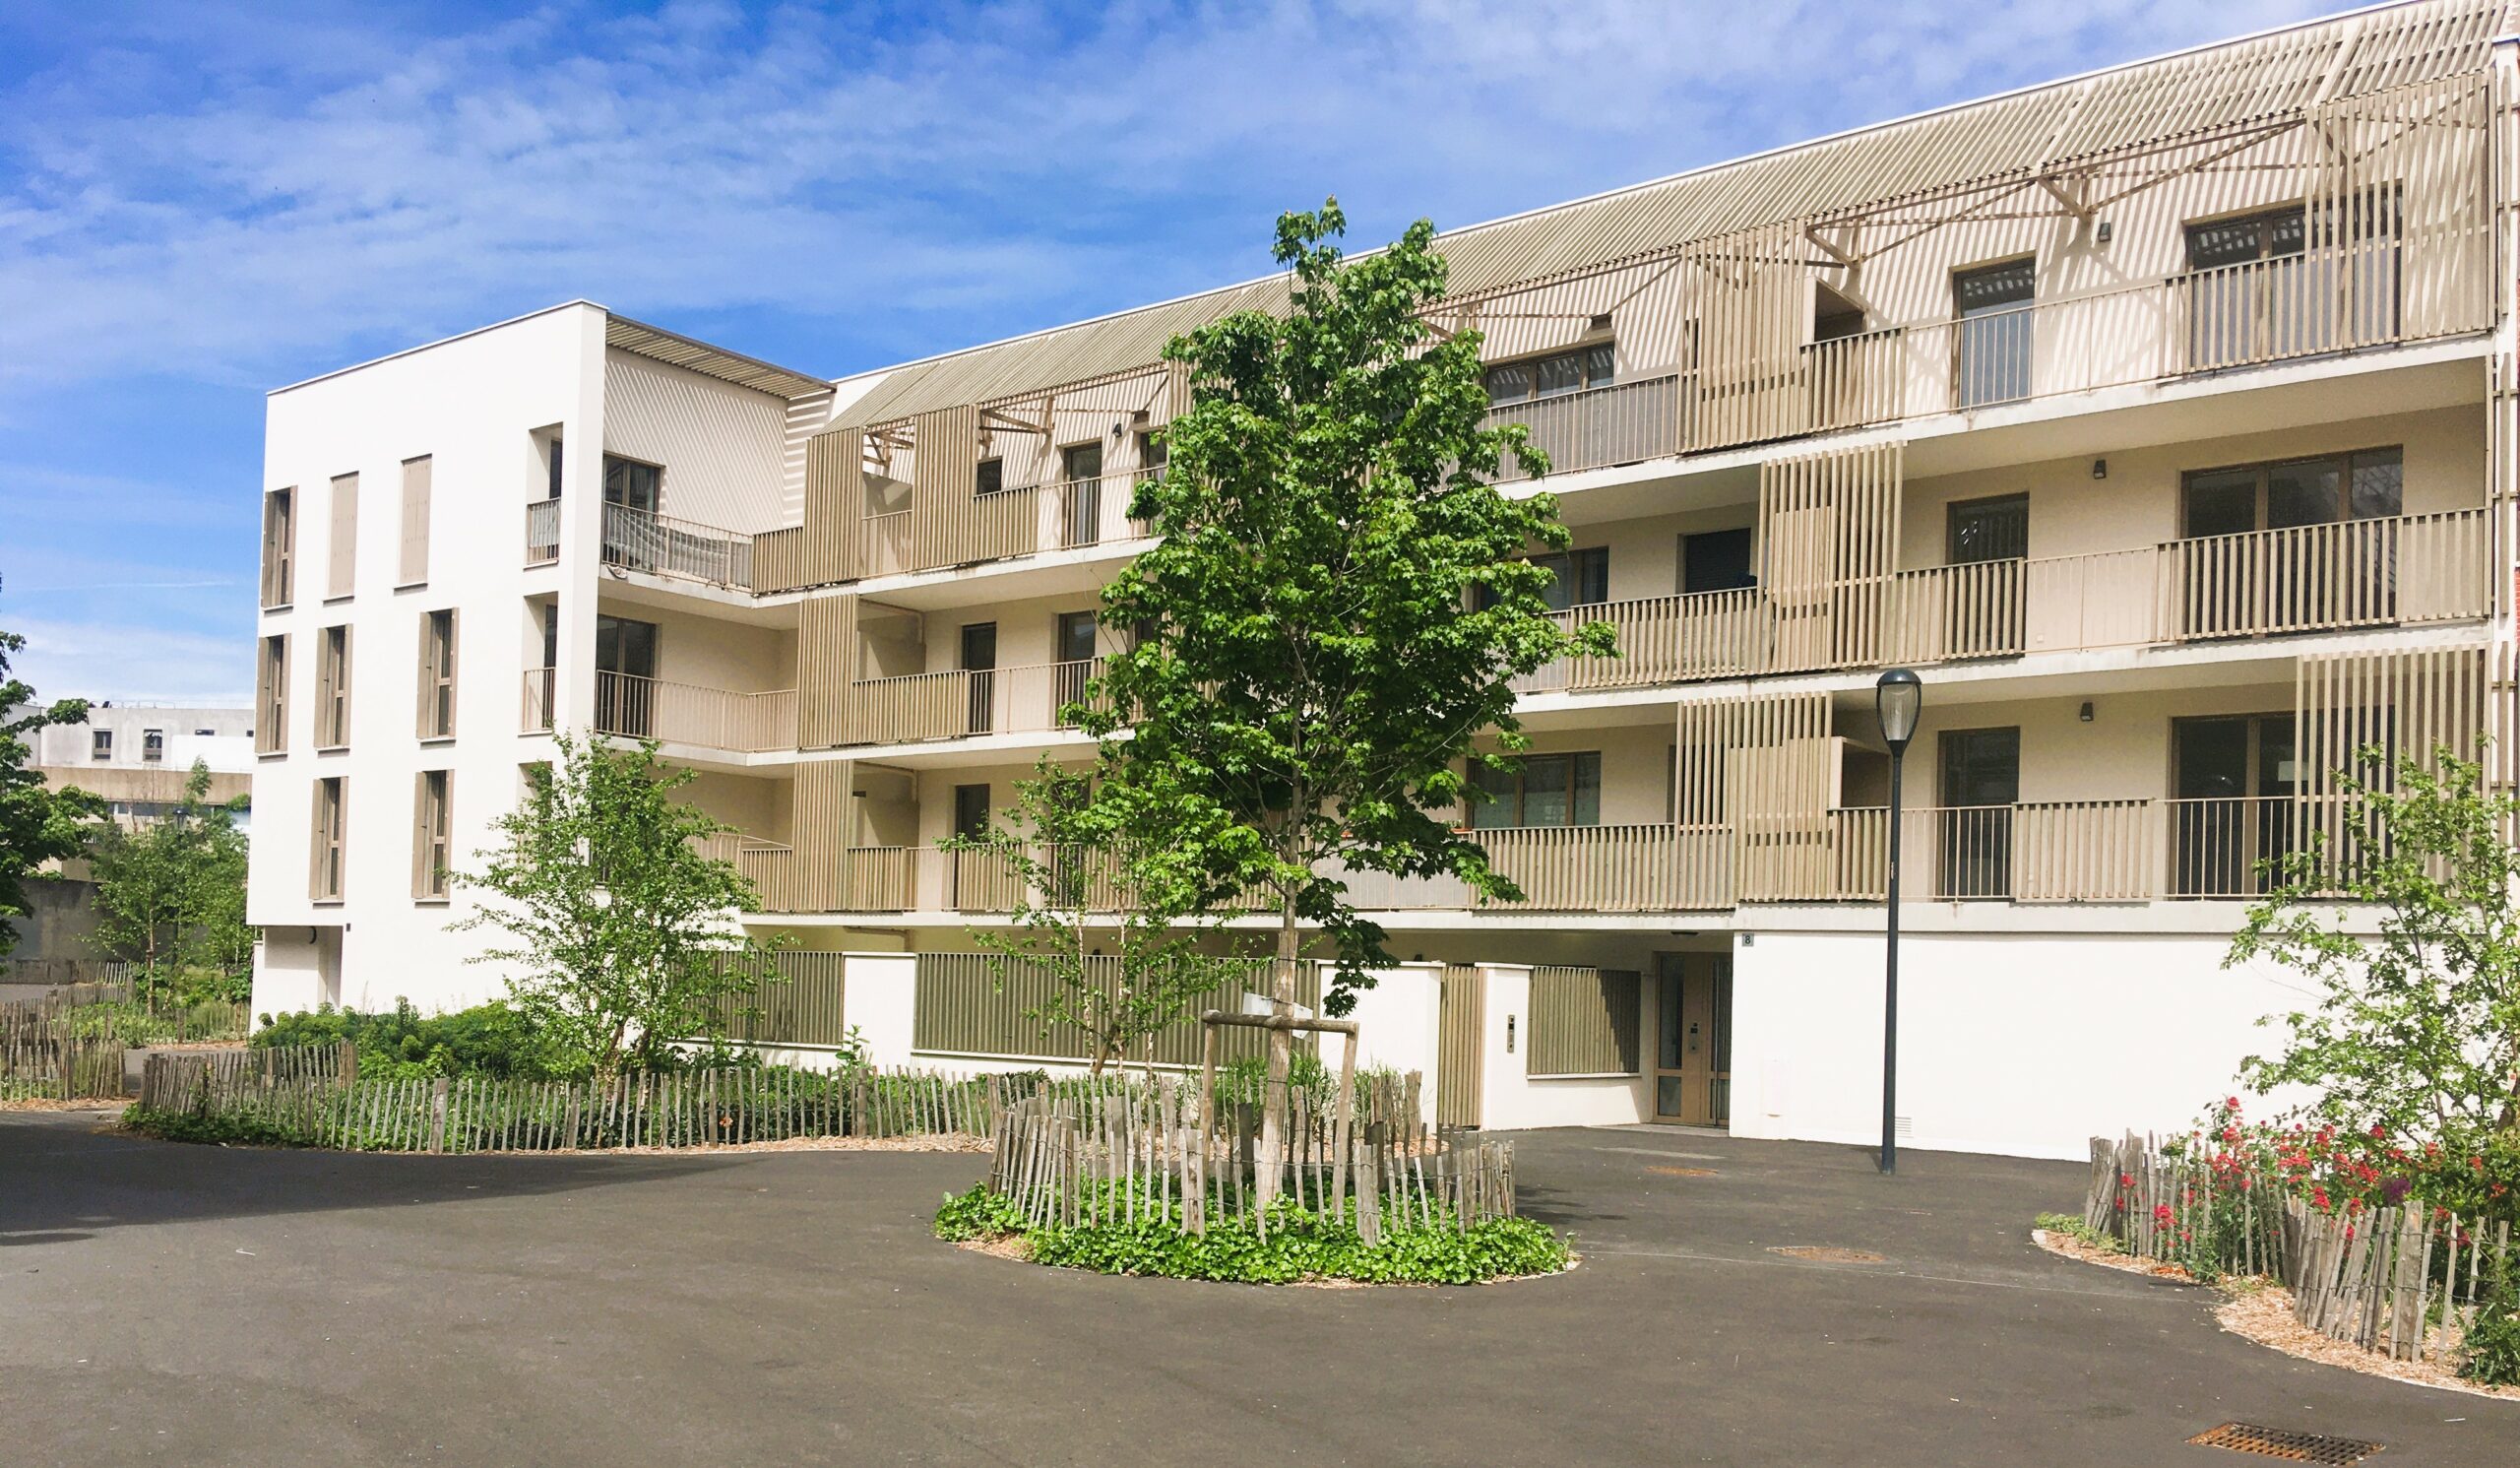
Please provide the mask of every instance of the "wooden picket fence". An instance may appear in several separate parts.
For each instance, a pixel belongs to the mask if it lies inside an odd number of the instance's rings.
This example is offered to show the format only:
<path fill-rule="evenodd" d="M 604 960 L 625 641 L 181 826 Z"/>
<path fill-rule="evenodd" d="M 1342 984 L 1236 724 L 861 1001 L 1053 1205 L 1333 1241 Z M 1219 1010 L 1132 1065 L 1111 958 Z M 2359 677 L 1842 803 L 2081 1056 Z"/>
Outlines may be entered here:
<path fill-rule="evenodd" d="M 1012 1103 L 1036 1096 L 1061 1099 L 1070 1107 L 1093 1103 L 1106 1083 L 1025 1075 L 851 1070 L 828 1072 L 742 1067 L 623 1075 L 607 1083 L 490 1077 L 361 1077 L 353 1046 L 263 1048 L 234 1053 L 154 1053 L 145 1063 L 139 1105 L 157 1111 L 253 1121 L 273 1140 L 339 1149 L 445 1153 L 724 1145 L 819 1137 L 991 1136 Z"/>
<path fill-rule="evenodd" d="M 1220 1106 L 1207 1125 L 1195 1081 L 1161 1075 L 1152 1082 L 1116 1083 L 1085 1097 L 1047 1092 L 1021 1100 L 1004 1114 L 995 1133 L 988 1188 L 1014 1203 L 1029 1226 L 1069 1226 L 1162 1218 L 1194 1235 L 1225 1219 L 1246 1219 L 1265 1238 L 1271 1219 L 1258 1200 L 1259 1108 L 1244 1102 Z M 1335 1217 L 1352 1209 L 1361 1240 L 1372 1247 L 1387 1227 L 1463 1227 L 1515 1213 L 1512 1144 L 1466 1129 L 1427 1127 L 1414 1110 L 1402 1115 L 1394 1103 L 1418 1095 L 1416 1074 L 1382 1087 L 1360 1087 L 1358 1116 L 1346 1123 L 1298 1092 L 1291 1094 L 1289 1122 L 1278 1159 L 1283 1202 Z"/>
<path fill-rule="evenodd" d="M 2455 1351 L 2494 1270 L 2515 1268 L 2510 1220 L 2483 1221 L 2420 1205 L 2326 1213 L 2292 1195 L 2270 1171 L 2219 1172 L 2200 1160 L 2163 1152 L 2155 1138 L 2094 1139 L 2084 1222 L 2136 1257 L 2185 1262 L 2200 1231 L 2214 1239 L 2216 1266 L 2225 1272 L 2280 1279 L 2292 1292 L 2297 1321 L 2332 1339 L 2398 1360 L 2438 1360 Z"/>
<path fill-rule="evenodd" d="M 125 1087 L 125 1047 L 111 1040 L 77 1040 L 0 1035 L 0 1100 L 74 1100 L 121 1096 Z"/>
<path fill-rule="evenodd" d="M 0 1047 L 35 1041 L 109 1041 L 129 1046 L 244 1039 L 250 1030 L 250 1005 L 212 1000 L 193 1004 L 136 999 L 131 985 L 88 983 L 62 987 L 38 998 L 0 1003 Z"/>

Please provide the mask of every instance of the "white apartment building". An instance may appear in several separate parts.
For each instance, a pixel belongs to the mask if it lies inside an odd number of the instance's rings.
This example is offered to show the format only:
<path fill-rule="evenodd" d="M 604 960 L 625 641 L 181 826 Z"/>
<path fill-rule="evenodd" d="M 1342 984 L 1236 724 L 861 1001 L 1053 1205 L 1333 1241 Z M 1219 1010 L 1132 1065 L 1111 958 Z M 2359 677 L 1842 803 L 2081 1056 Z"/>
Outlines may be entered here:
<path fill-rule="evenodd" d="M 1496 416 L 1531 424 L 1575 544 L 1553 560 L 1567 615 L 1615 623 L 1624 655 L 1532 677 L 1520 710 L 1539 752 L 1470 820 L 1529 900 L 1481 907 L 1442 881 L 1355 881 L 1407 960 L 1359 1004 L 1367 1058 L 1424 1070 L 1441 1116 L 1494 1126 L 1665 1119 L 1764 1136 L 1864 1141 L 1878 1130 L 1887 762 L 1871 703 L 1883 668 L 1918 670 L 1926 706 L 1906 765 L 1901 1128 L 1911 1146 L 2078 1157 L 2090 1133 L 2183 1122 L 2272 1037 L 2256 1021 L 2304 1002 L 2289 975 L 2222 964 L 2266 858 L 2336 817 L 2335 769 L 2360 742 L 2479 750 L 2508 780 L 2514 479 L 2514 18 L 2501 0 L 2426 0 L 2262 34 L 1838 136 L 1443 235 L 1454 290 L 1437 324 L 1482 332 Z M 758 1038 L 807 1052 L 854 1026 L 887 1063 L 1011 1066 L 1064 1058 L 978 976 L 967 929 L 1006 920 L 1007 875 L 936 842 L 990 821 L 1040 756 L 1089 753 L 1056 717 L 1106 650 L 1096 592 L 1145 542 L 1125 510 L 1187 388 L 1158 360 L 1170 334 L 1287 297 L 1281 277 L 830 382 L 572 303 L 274 392 L 269 413 L 252 918 L 266 928 L 255 1007 L 466 1003 L 501 990 L 436 871 L 481 847 L 556 727 L 661 739 L 765 899 L 752 923 L 795 937 L 795 992 Z"/>
<path fill-rule="evenodd" d="M 93 703 L 83 723 L 47 727 L 33 733 L 32 764 L 50 785 L 82 789 L 106 800 L 114 819 L 144 822 L 158 817 L 181 799 L 190 773 L 197 763 L 210 772 L 209 799 L 223 801 L 248 794 L 255 763 L 251 709 L 102 700 Z"/>

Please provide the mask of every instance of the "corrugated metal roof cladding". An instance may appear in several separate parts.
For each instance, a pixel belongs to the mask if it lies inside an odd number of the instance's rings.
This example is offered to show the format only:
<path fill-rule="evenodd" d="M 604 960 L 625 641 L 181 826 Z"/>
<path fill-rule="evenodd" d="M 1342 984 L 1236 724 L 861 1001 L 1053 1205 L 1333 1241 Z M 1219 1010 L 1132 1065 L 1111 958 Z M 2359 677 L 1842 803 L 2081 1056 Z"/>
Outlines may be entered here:
<path fill-rule="evenodd" d="M 2506 0 L 2416 0 L 2046 86 L 1723 164 L 1438 236 L 1456 294 L 1471 294 L 1586 269 L 1735 230 L 2007 176 L 2145 143 L 2283 117 L 2321 97 L 2342 97 L 2487 68 L 2490 39 L 2506 26 Z M 927 410 L 1044 390 L 1152 363 L 1169 337 L 1248 306 L 1275 307 L 1287 298 L 1287 281 L 1280 276 L 904 365 L 845 414 L 845 427 L 894 420 Z"/>

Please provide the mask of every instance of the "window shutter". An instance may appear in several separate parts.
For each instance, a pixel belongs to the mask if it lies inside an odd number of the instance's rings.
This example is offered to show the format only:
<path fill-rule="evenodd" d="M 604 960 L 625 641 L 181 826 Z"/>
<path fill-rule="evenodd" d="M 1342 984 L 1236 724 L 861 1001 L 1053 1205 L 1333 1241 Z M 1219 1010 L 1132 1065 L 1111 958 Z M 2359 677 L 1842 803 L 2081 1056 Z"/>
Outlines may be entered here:
<path fill-rule="evenodd" d="M 265 502 L 262 576 L 262 605 L 267 608 L 288 606 L 292 599 L 294 537 L 294 488 L 282 488 L 267 492 Z"/>
<path fill-rule="evenodd" d="M 349 596 L 354 589 L 358 477 L 354 474 L 335 478 L 331 482 L 330 557 L 328 569 L 327 597 Z"/>
<path fill-rule="evenodd" d="M 445 687 L 445 724 L 441 733 L 447 736 L 455 735 L 457 729 L 457 704 L 460 611 L 450 608 L 446 613 L 446 635 L 443 656 L 443 679 Z"/>
<path fill-rule="evenodd" d="M 330 895 L 327 890 L 329 805 L 332 801 L 332 788 L 330 780 L 318 780 L 314 785 L 311 804 L 308 892 L 311 899 L 321 900 Z"/>
<path fill-rule="evenodd" d="M 401 540 L 398 585 L 416 585 L 427 581 L 429 558 L 430 511 L 434 460 L 425 456 L 404 462 L 403 469 L 403 490 Z"/>

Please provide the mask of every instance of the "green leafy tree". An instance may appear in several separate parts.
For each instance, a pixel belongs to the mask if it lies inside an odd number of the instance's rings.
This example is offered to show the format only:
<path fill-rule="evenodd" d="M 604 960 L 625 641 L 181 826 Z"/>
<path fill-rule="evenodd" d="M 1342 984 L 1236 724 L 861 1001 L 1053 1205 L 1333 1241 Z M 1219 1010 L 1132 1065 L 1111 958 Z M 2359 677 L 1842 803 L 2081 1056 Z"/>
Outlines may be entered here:
<path fill-rule="evenodd" d="M 2289 1046 L 2279 1056 L 2250 1056 L 2242 1072 L 2260 1092 L 2291 1084 L 2310 1090 L 2318 1116 L 2344 1128 L 2468 1147 L 2520 1127 L 2520 909 L 2514 895 L 2520 858 L 2507 840 L 2520 800 L 2485 790 L 2480 766 L 2437 750 L 2437 772 L 2412 759 L 2400 760 L 2392 783 L 2381 750 L 2367 747 L 2357 756 L 2361 773 L 2339 772 L 2345 798 L 2339 845 L 2320 832 L 2270 867 L 2278 883 L 2234 940 L 2225 966 L 2264 957 L 2300 973 L 2319 987 L 2318 1008 L 2287 1015 Z M 2377 915 L 2377 935 L 2358 930 L 2337 899 Z"/>
<path fill-rule="evenodd" d="M 148 987 L 186 1000 L 242 1000 L 249 987 L 254 929 L 245 922 L 247 844 L 232 819 L 242 800 L 216 803 L 208 798 L 211 776 L 205 764 L 197 762 L 187 776 L 181 800 L 160 818 L 129 826 L 109 823 L 98 829 L 87 853 L 95 889 L 96 941 L 108 954 L 140 964 Z"/>
<path fill-rule="evenodd" d="M 83 723 L 90 708 L 85 700 L 64 699 L 47 706 L 38 705 L 34 688 L 11 674 L 11 659 L 27 645 L 23 636 L 0 630 L 0 955 L 14 946 L 19 933 L 11 919 L 31 915 L 28 881 L 41 879 L 44 864 L 80 855 L 86 845 L 89 827 L 102 807 L 94 798 L 79 791 L 51 789 L 32 767 L 33 734 L 47 727 Z"/>
<path fill-rule="evenodd" d="M 1153 1039 L 1220 988 L 1244 962 L 1202 951 L 1220 929 L 1195 912 L 1198 872 L 1181 859 L 1185 853 L 1111 822 L 1112 808 L 1091 802 L 1092 775 L 1060 769 L 1045 758 L 1033 780 L 1019 783 L 1016 805 L 984 837 L 948 839 L 946 850 L 1002 865 L 1019 890 L 1012 928 L 970 928 L 1001 990 L 1018 972 L 1049 981 L 1049 996 L 1023 1014 L 1045 1030 L 1071 1025 L 1086 1037 L 1094 1075 L 1143 1050 L 1151 1066 Z"/>
<path fill-rule="evenodd" d="M 451 873 L 454 881 L 489 899 L 456 928 L 499 928 L 509 940 L 475 959 L 511 965 L 510 1001 L 534 1029 L 603 1079 L 627 1069 L 670 1068 L 678 1042 L 724 1039 L 724 999 L 739 1001 L 776 980 L 775 947 L 742 931 L 730 915 L 759 910 L 757 892 L 731 863 L 704 856 L 697 843 L 727 829 L 673 796 L 695 776 L 662 763 L 653 740 L 622 750 L 563 733 L 555 737 L 560 760 L 533 772 L 525 798 L 495 824 L 505 843 L 477 854 L 486 863 L 478 873 Z"/>
<path fill-rule="evenodd" d="M 1279 220 L 1274 255 L 1294 277 L 1289 313 L 1237 312 L 1168 344 L 1166 357 L 1187 368 L 1193 403 L 1166 427 L 1167 470 L 1140 485 L 1131 510 L 1162 538 L 1105 590 L 1104 624 L 1138 629 L 1134 647 L 1111 658 L 1085 721 L 1101 736 L 1108 778 L 1099 798 L 1115 825 L 1183 851 L 1206 912 L 1253 905 L 1277 916 L 1273 995 L 1283 1015 L 1293 1003 L 1297 962 L 1317 933 L 1337 959 L 1328 1008 L 1344 1013 L 1386 954 L 1383 933 L 1350 903 L 1344 872 L 1450 873 L 1480 896 L 1520 896 L 1455 823 L 1474 790 L 1464 771 L 1476 738 L 1493 733 L 1505 767 L 1522 748 L 1511 679 L 1571 652 L 1612 653 L 1607 626 L 1561 627 L 1543 600 L 1552 575 L 1527 555 L 1569 542 L 1549 495 L 1506 496 L 1491 483 L 1508 454 L 1536 474 L 1548 467 L 1520 425 L 1489 425 L 1478 333 L 1439 334 L 1423 314 L 1446 294 L 1446 268 L 1422 220 L 1389 249 L 1349 262 L 1336 242 L 1346 224 L 1336 200 Z M 1281 1132 L 1292 1035 L 1272 1031 L 1265 1138 Z"/>

